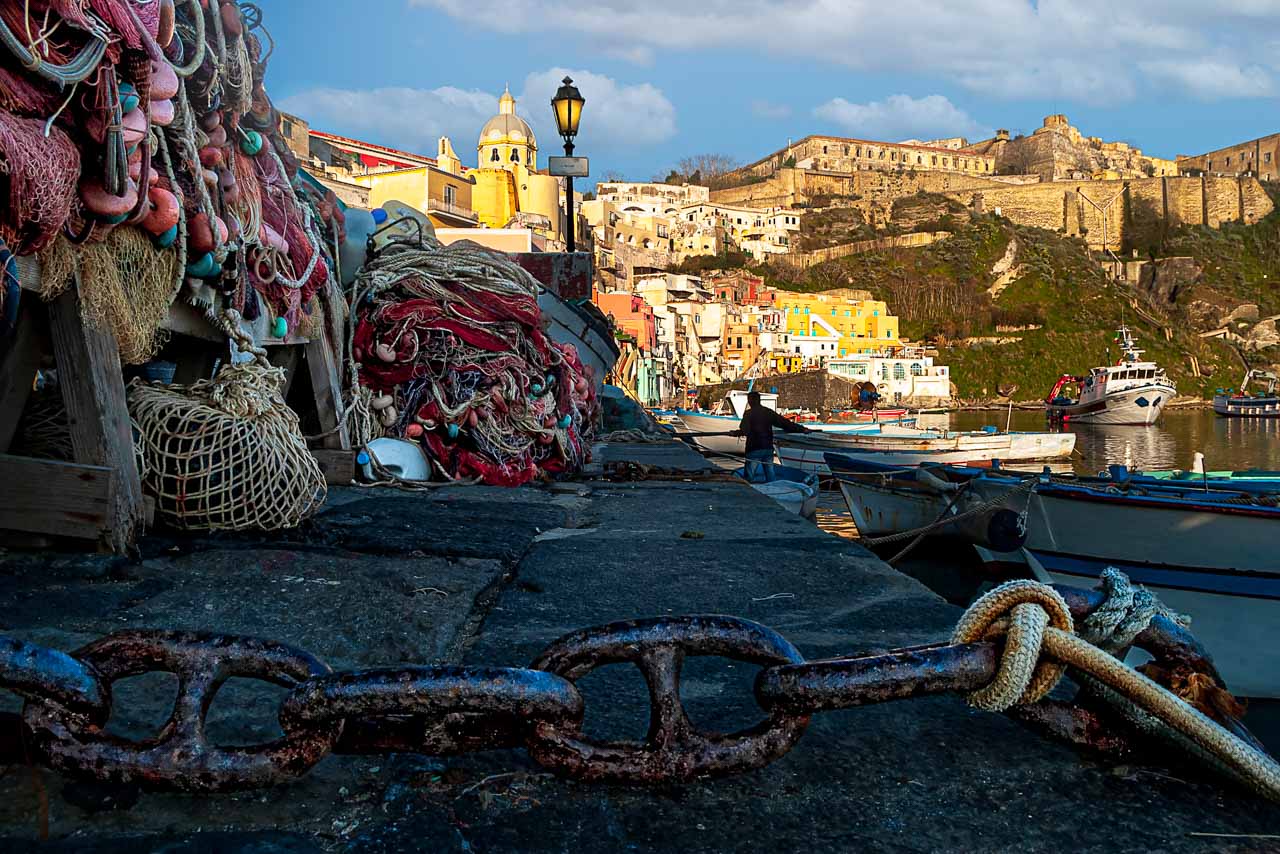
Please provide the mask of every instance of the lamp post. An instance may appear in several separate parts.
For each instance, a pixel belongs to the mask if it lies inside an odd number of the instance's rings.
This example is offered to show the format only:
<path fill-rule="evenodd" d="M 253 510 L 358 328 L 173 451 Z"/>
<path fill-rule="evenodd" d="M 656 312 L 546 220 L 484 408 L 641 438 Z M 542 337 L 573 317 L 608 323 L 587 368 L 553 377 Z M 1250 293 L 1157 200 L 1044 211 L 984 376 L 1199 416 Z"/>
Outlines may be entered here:
<path fill-rule="evenodd" d="M 564 149 L 566 157 L 571 157 L 574 149 L 573 139 L 577 136 L 584 99 L 570 77 L 566 76 L 551 101 L 558 132 L 564 140 Z M 574 221 L 573 198 L 573 176 L 567 176 L 566 208 L 567 212 L 567 248 L 570 253 L 576 251 L 576 225 Z"/>

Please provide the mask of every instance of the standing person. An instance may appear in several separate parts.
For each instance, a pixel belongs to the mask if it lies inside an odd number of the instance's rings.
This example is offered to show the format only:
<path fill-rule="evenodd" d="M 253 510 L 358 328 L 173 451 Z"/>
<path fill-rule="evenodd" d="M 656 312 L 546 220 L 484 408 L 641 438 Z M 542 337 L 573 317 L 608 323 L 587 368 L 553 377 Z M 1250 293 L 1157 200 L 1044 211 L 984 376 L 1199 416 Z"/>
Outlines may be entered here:
<path fill-rule="evenodd" d="M 748 404 L 736 434 L 746 436 L 746 460 L 745 472 L 748 480 L 754 482 L 762 470 L 766 482 L 772 481 L 774 452 L 773 429 L 777 427 L 788 433 L 809 433 L 814 432 L 794 422 L 763 406 L 759 392 L 750 391 L 747 398 Z"/>

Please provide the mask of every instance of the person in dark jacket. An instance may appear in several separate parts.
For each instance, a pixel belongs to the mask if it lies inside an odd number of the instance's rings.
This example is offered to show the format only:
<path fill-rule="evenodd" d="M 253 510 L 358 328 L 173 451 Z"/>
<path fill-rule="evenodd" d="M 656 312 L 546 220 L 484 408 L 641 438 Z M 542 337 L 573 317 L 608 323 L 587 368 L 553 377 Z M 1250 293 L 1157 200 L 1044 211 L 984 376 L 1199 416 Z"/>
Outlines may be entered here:
<path fill-rule="evenodd" d="M 747 398 L 748 404 L 736 434 L 746 436 L 746 462 L 745 471 L 748 481 L 759 482 L 762 474 L 764 482 L 773 481 L 774 440 L 772 431 L 777 428 L 789 433 L 807 433 L 814 432 L 780 415 L 775 411 L 762 405 L 759 392 L 750 391 Z"/>

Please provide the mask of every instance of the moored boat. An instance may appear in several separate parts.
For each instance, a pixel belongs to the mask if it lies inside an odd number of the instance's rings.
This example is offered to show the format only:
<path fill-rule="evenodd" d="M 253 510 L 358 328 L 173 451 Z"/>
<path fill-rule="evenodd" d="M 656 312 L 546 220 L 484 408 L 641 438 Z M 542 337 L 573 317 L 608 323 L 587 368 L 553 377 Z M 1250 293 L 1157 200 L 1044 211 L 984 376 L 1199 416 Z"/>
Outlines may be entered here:
<path fill-rule="evenodd" d="M 912 466 L 924 463 L 939 463 L 989 465 L 992 461 L 1015 462 L 1066 459 L 1075 448 L 1075 435 L 1071 433 L 1032 432 L 1026 433 L 999 432 L 994 430 L 958 432 L 920 429 L 893 425 L 876 425 L 877 429 L 838 434 L 830 433 L 820 435 L 790 434 L 775 437 L 779 457 L 785 464 L 822 474 L 830 474 L 825 457 L 826 453 L 838 453 L 864 461 L 901 466 Z"/>
<path fill-rule="evenodd" d="M 1277 395 L 1278 376 L 1272 372 L 1255 369 L 1247 372 L 1238 392 L 1224 392 L 1220 390 L 1213 400 L 1213 408 L 1216 414 L 1226 417 L 1267 418 L 1280 418 L 1280 395 Z M 1257 394 L 1248 394 L 1248 387 L 1255 379 L 1265 385 L 1265 390 Z"/>
<path fill-rule="evenodd" d="M 1092 586 L 1107 567 L 1114 567 L 1152 590 L 1169 608 L 1192 616 L 1192 632 L 1211 652 L 1231 691 L 1244 696 L 1280 698 L 1280 647 L 1273 634 L 1280 621 L 1280 514 L 1278 495 L 1204 488 L 1200 485 L 1157 481 L 1117 483 L 1096 478 L 1072 482 L 1041 476 L 1028 500 L 1026 545 L 1015 553 L 978 549 L 984 559 L 993 563 L 1025 562 L 1038 580 L 1075 586 Z M 979 473 L 972 486 L 984 498 L 1009 489 L 1012 477 Z"/>
<path fill-rule="evenodd" d="M 1144 351 L 1138 348 L 1130 329 L 1123 324 L 1117 331 L 1116 343 L 1120 345 L 1121 357 L 1116 365 L 1093 368 L 1087 376 L 1062 375 L 1046 399 L 1046 412 L 1051 420 L 1059 423 L 1080 422 L 1114 425 L 1150 425 L 1156 422 L 1168 401 L 1176 395 L 1176 388 L 1163 369 L 1153 362 L 1143 359 Z M 1078 391 L 1074 397 L 1065 393 L 1073 387 Z"/>
<path fill-rule="evenodd" d="M 693 434 L 692 441 L 706 452 L 741 456 L 745 455 L 745 437 L 725 435 L 737 430 L 746 409 L 747 391 L 734 390 L 729 392 L 713 412 L 706 413 L 682 409 L 677 410 L 678 417 L 686 432 Z M 823 422 L 797 421 L 810 430 L 825 433 L 847 434 L 875 431 L 886 425 L 901 425 L 910 423 L 910 419 L 892 421 L 886 420 L 879 421 Z M 761 403 L 767 408 L 776 410 L 778 395 L 761 393 Z"/>

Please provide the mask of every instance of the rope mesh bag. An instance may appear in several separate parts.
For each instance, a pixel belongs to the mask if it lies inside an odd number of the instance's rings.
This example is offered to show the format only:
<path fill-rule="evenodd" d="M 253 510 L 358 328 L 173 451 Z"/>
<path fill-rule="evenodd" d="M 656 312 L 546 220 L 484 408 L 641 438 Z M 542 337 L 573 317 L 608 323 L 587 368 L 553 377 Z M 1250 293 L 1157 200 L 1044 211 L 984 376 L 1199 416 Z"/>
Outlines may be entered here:
<path fill-rule="evenodd" d="M 147 466 L 142 483 L 156 499 L 158 513 L 174 527 L 192 530 L 272 530 L 294 527 L 324 504 L 327 492 L 324 475 L 301 434 L 298 418 L 281 397 L 285 371 L 251 362 L 224 366 L 213 380 L 200 380 L 189 386 L 151 384 L 135 379 L 128 385 L 128 404 Z"/>

